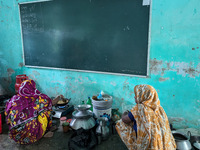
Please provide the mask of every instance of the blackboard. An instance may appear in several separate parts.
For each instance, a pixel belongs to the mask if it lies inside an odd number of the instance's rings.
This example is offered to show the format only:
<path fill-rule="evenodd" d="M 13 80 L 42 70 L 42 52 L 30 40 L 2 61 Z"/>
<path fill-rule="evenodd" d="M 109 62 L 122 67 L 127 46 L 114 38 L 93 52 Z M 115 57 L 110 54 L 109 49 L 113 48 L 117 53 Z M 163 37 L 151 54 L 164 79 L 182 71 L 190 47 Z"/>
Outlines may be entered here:
<path fill-rule="evenodd" d="M 149 14 L 149 6 L 142 6 L 142 0 L 54 0 L 56 1 L 51 1 L 28 3 L 23 3 L 19 4 L 21 23 L 24 57 L 25 65 L 30 66 L 43 67 L 58 68 L 74 70 L 90 71 L 125 74 L 147 76 L 148 44 Z"/>

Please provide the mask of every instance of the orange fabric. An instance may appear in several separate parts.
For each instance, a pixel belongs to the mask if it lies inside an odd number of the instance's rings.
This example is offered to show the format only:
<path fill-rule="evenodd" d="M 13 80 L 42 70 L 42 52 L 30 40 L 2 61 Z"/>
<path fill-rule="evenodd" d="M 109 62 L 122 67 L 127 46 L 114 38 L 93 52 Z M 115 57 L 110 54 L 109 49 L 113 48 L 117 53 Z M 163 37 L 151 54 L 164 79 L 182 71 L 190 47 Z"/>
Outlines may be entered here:
<path fill-rule="evenodd" d="M 136 121 L 137 125 L 137 139 L 135 133 L 135 131 L 131 128 L 133 128 L 133 124 L 125 124 L 121 119 L 116 125 L 116 129 L 123 142 L 124 142 L 129 150 L 175 150 L 176 146 L 175 141 L 171 132 L 167 116 L 164 110 L 160 105 L 160 101 L 158 97 L 158 95 L 156 91 L 152 86 L 148 85 L 137 85 L 134 89 L 137 104 L 131 109 L 131 113 L 132 113 Z"/>

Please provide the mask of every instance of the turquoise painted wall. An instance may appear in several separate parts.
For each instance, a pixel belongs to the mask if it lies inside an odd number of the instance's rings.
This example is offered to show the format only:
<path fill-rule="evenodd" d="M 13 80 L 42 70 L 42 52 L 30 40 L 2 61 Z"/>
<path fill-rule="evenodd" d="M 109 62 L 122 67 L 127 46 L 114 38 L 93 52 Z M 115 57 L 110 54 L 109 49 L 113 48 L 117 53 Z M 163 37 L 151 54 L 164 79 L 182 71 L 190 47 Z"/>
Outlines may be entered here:
<path fill-rule="evenodd" d="M 46 69 L 28 68 L 23 66 L 22 42 L 21 38 L 19 14 L 18 3 L 32 1 L 30 0 L 0 0 L 0 90 L 0 94 L 10 92 L 14 93 L 15 76 L 24 73 L 36 81 L 38 89 L 51 97 L 60 94 L 72 99 L 72 104 L 77 104 L 84 100 L 89 96 L 96 94 L 101 90 L 113 96 L 114 99 L 113 108 L 120 108 L 121 111 L 131 107 L 134 103 L 134 97 L 133 90 L 135 85 L 140 84 L 149 84 L 153 86 L 157 89 L 161 103 L 174 126 L 178 128 L 185 128 L 189 127 L 200 128 L 200 73 L 200 35 L 200 0 L 152 0 L 150 35 L 150 44 L 149 75 L 147 78 L 133 77 L 114 75 L 91 73 L 78 72 Z"/>

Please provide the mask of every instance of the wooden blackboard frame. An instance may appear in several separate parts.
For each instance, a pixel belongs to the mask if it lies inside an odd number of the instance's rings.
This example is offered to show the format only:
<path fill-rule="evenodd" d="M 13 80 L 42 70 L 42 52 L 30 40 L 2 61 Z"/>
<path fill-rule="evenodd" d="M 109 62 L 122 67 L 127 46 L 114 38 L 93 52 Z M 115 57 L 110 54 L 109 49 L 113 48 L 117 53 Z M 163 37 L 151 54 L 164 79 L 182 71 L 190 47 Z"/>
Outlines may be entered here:
<path fill-rule="evenodd" d="M 150 40 L 151 34 L 151 23 L 152 5 L 150 4 L 149 14 L 149 18 L 148 35 L 148 41 L 147 58 L 147 74 L 145 75 L 128 74 L 119 73 L 109 72 L 98 71 L 84 70 L 72 69 L 62 68 L 50 67 L 36 66 L 26 65 L 25 59 L 23 37 L 22 24 L 21 20 L 20 7 L 21 4 L 36 3 L 51 1 L 54 1 L 52 0 L 43 0 L 39 1 L 35 1 L 25 2 L 18 3 L 19 13 L 20 25 L 22 46 L 23 61 L 23 65 L 26 67 L 31 68 L 48 69 L 61 70 L 65 71 L 82 72 L 91 73 L 106 74 L 115 75 L 124 76 L 139 77 L 144 78 L 148 78 L 150 74 L 149 73 L 149 67 L 150 51 L 150 46 L 151 38 Z M 142 4 L 142 0 L 141 1 L 141 6 Z M 148 6 L 144 6 L 142 7 L 146 7 Z M 152 4 L 152 1 L 151 2 Z"/>

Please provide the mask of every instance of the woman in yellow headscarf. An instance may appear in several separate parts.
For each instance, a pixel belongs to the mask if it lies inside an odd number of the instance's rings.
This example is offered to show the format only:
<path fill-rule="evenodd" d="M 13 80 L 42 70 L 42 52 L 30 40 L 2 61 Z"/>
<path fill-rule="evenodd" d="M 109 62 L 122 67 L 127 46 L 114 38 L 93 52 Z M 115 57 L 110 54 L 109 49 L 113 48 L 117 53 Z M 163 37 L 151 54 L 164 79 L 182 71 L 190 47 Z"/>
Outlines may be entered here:
<path fill-rule="evenodd" d="M 118 121 L 116 125 L 116 129 L 119 135 L 129 150 L 175 150 L 176 146 L 175 141 L 171 132 L 167 116 L 163 108 L 161 107 L 157 92 L 156 91 L 152 86 L 148 85 L 137 85 L 134 89 L 136 105 L 131 109 L 131 111 L 122 115 L 122 119 Z"/>

